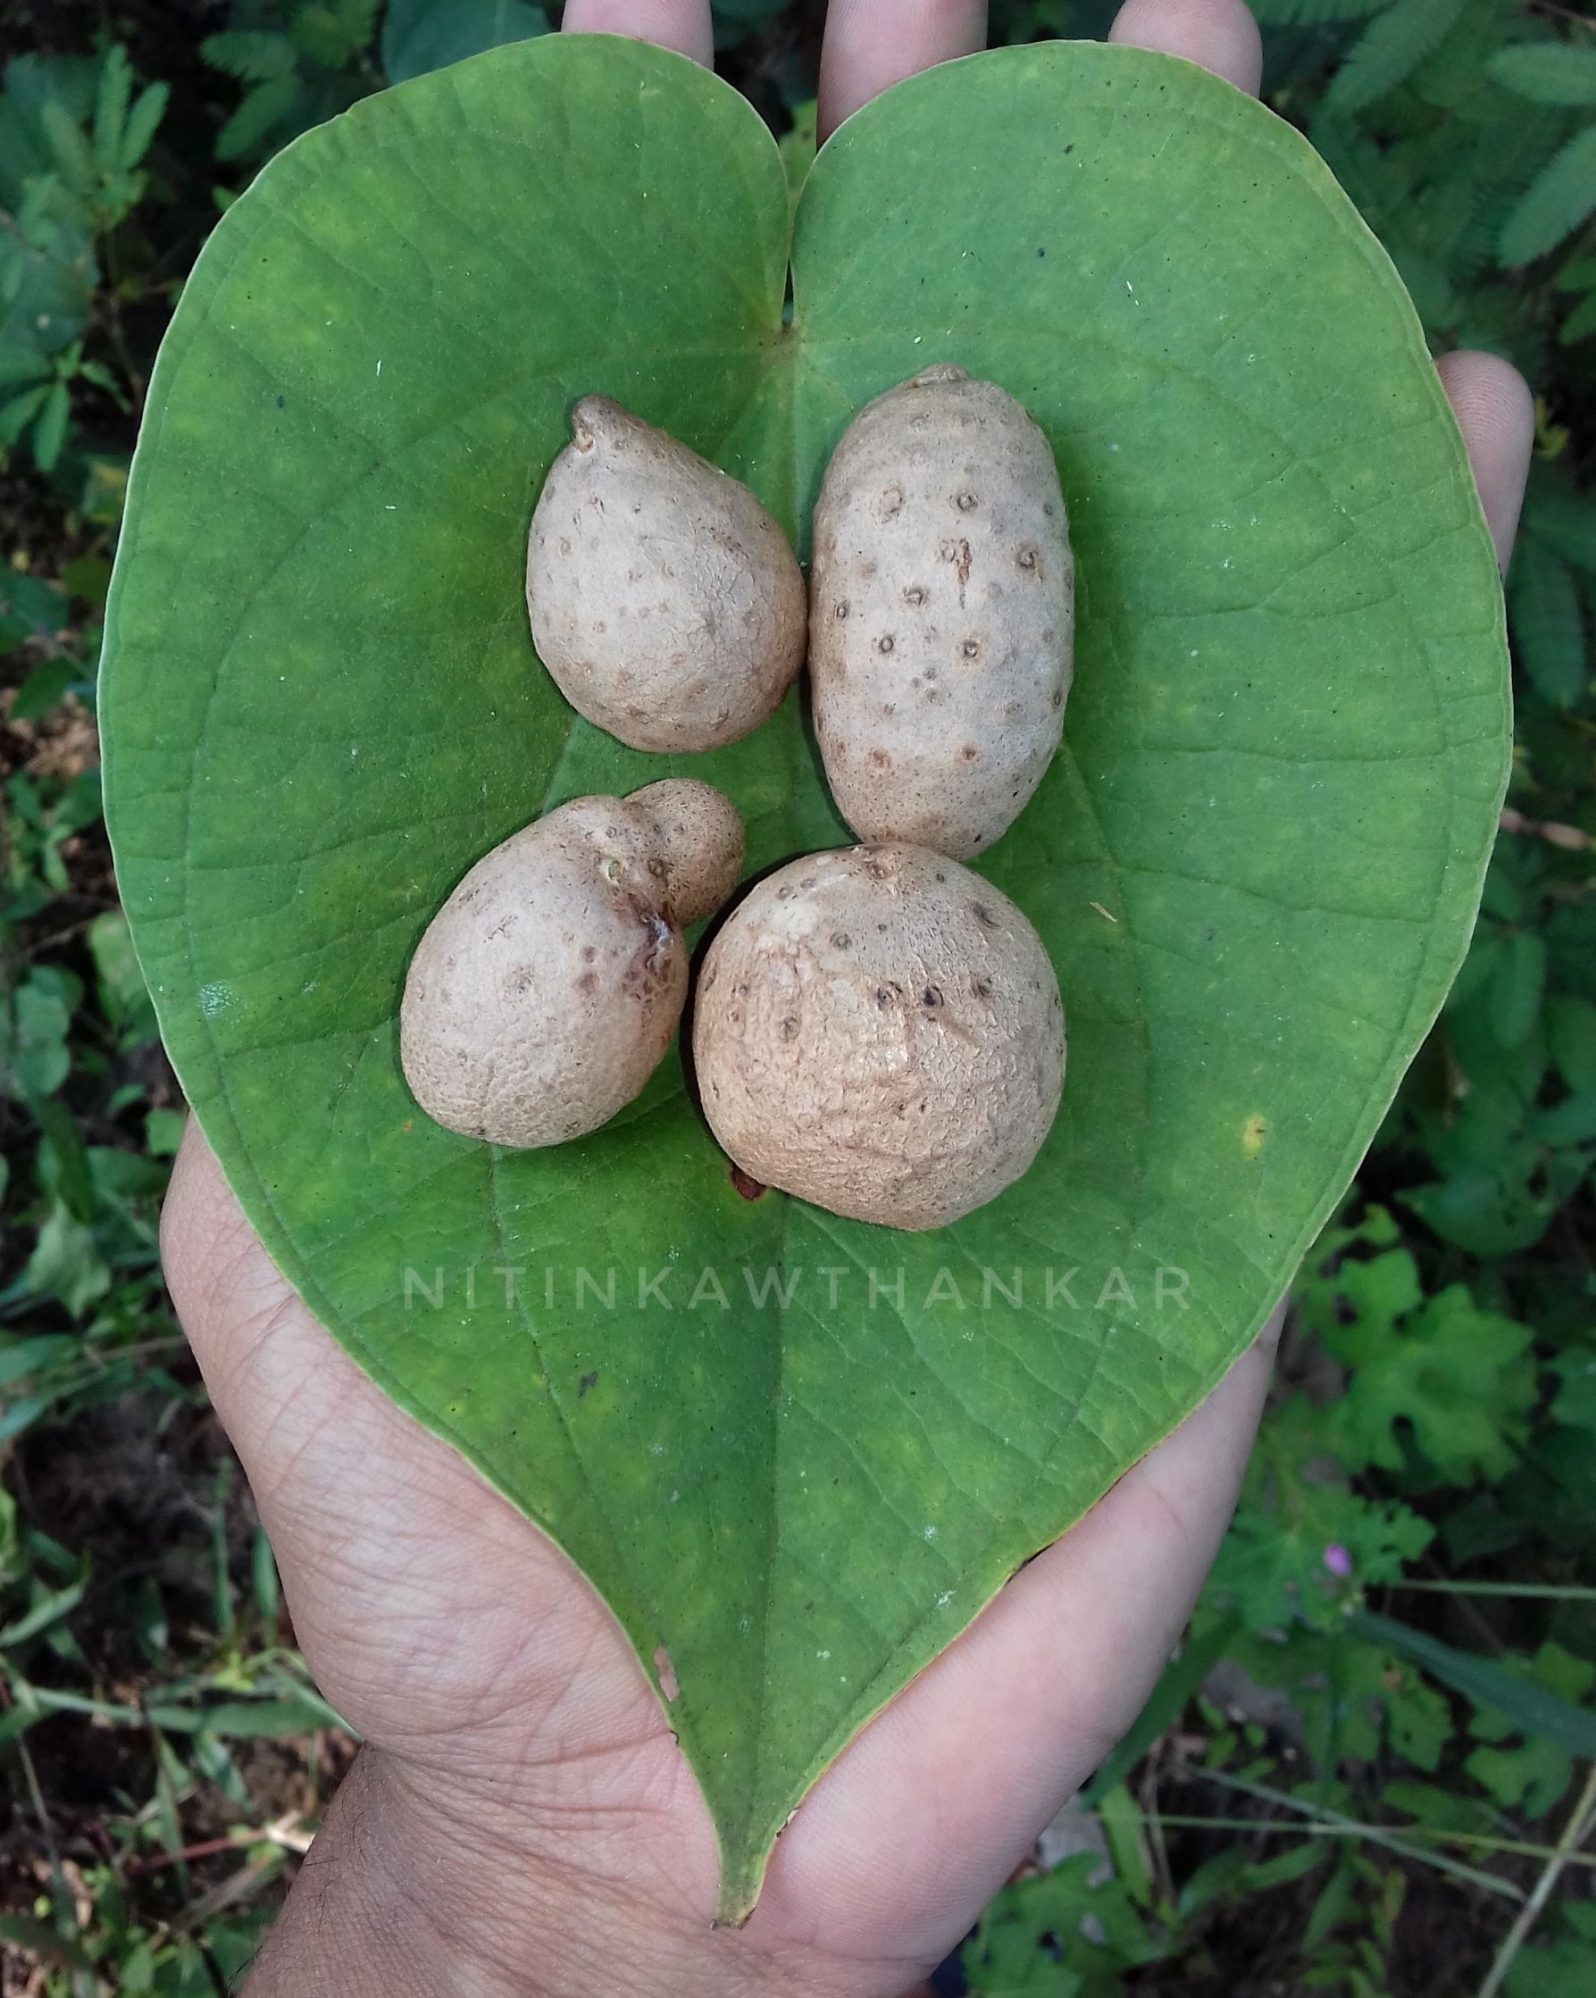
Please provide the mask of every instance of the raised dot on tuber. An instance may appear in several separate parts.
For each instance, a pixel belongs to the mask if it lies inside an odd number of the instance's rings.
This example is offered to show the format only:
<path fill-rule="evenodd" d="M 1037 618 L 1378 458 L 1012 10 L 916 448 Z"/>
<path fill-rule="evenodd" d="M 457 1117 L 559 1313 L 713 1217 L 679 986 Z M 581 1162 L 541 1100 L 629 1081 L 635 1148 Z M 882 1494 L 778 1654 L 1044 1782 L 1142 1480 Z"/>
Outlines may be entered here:
<path fill-rule="evenodd" d="M 799 670 L 805 650 L 806 602 L 802 573 L 778 524 L 747 487 L 608 398 L 589 395 L 577 403 L 571 420 L 572 440 L 554 461 L 534 511 L 528 545 L 526 592 L 534 646 L 557 685 L 580 714 L 633 748 L 670 753 L 715 749 L 747 735 L 773 714 Z"/>
<path fill-rule="evenodd" d="M 429 925 L 410 963 L 401 1006 L 400 1057 L 405 1078 L 422 1110 L 449 1130 L 515 1148 L 541 1147 L 578 1137 L 604 1124 L 640 1092 L 668 1048 L 688 989 L 688 953 L 680 930 L 713 912 L 735 886 L 743 860 L 743 825 L 732 803 L 707 783 L 669 778 L 621 798 L 596 796 L 573 799 L 501 843 L 467 872 Z"/>
<path fill-rule="evenodd" d="M 759 883 L 727 919 L 707 953 L 695 1002 L 693 1049 L 703 1108 L 720 1145 L 747 1175 L 841 1215 L 910 1230 L 941 1227 L 993 1199 L 1026 1171 L 1043 1143 L 1060 1102 L 1065 1058 L 1064 1014 L 1054 971 L 1036 931 L 1010 899 L 958 863 L 922 847 L 892 843 L 821 853 L 789 864 Z"/>
<path fill-rule="evenodd" d="M 845 431 L 829 464 L 814 515 L 809 654 L 816 730 L 831 791 L 847 823 L 865 840 L 916 842 L 962 859 L 984 850 L 1008 828 L 1037 788 L 1060 740 L 1073 656 L 1073 563 L 1059 478 L 1047 437 L 1021 404 L 999 387 L 946 364 L 929 369 L 865 405 Z"/>

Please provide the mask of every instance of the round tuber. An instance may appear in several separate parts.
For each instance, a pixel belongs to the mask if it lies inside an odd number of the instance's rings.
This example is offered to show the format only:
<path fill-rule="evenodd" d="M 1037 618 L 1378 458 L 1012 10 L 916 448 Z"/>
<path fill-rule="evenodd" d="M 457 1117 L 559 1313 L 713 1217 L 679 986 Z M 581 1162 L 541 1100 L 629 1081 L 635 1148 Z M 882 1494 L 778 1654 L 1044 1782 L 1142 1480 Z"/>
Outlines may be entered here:
<path fill-rule="evenodd" d="M 1064 1013 L 1053 969 L 1036 931 L 1010 899 L 958 863 L 920 847 L 895 843 L 827 852 L 789 864 L 758 884 L 728 918 L 707 953 L 695 1004 L 693 1049 L 703 1108 L 719 1143 L 745 1174 L 841 1215 L 911 1230 L 941 1227 L 993 1199 L 1027 1170 L 1049 1130 L 1061 1097 L 1065 1052 Z"/>
<path fill-rule="evenodd" d="M 666 1051 L 681 1012 L 688 984 L 688 955 L 680 929 L 712 912 L 736 885 L 743 857 L 743 826 L 729 799 L 701 781 L 674 779 L 651 784 L 623 799 L 599 795 L 572 800 L 501 843 L 467 872 L 429 925 L 411 960 L 400 1012 L 400 1059 L 406 1080 L 424 1112 L 450 1130 L 514 1148 L 543 1147 L 577 1137 L 602 1125 L 640 1092 Z"/>
<path fill-rule="evenodd" d="M 910 841 L 964 859 L 986 848 L 1008 828 L 1038 786 L 1058 745 L 1072 672 L 1073 563 L 1059 478 L 1047 437 L 1023 407 L 1001 388 L 943 364 L 867 403 L 850 424 L 831 459 L 814 515 L 809 643 L 814 719 L 828 780 L 843 818 L 864 839 Z"/>
<path fill-rule="evenodd" d="M 528 547 L 526 590 L 534 646 L 551 675 L 579 714 L 634 748 L 670 753 L 716 749 L 746 735 L 772 715 L 799 670 L 805 648 L 806 606 L 802 574 L 779 526 L 747 487 L 608 398 L 588 395 L 574 407 L 571 442 L 554 461 L 534 511 Z"/>

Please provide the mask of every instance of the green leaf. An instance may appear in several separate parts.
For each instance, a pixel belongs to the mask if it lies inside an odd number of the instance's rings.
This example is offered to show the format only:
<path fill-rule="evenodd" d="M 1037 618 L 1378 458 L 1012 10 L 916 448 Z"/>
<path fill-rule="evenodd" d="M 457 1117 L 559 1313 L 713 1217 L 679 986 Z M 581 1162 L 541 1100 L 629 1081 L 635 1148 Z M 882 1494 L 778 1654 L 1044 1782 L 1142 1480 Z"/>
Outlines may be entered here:
<path fill-rule="evenodd" d="M 134 74 L 125 49 L 118 43 L 107 52 L 101 70 L 92 131 L 93 154 L 98 176 L 103 180 L 111 176 L 117 169 L 131 95 Z"/>
<path fill-rule="evenodd" d="M 30 1608 L 20 1616 L 0 1629 L 0 1649 L 11 1649 L 21 1645 L 63 1619 L 79 1604 L 85 1591 L 86 1575 L 62 1589 L 38 1593 Z"/>
<path fill-rule="evenodd" d="M 1556 1423 L 1585 1430 L 1596 1436 L 1596 1352 L 1576 1347 L 1559 1355 L 1551 1364 L 1551 1371 L 1561 1383 L 1550 1410 L 1551 1419 Z"/>
<path fill-rule="evenodd" d="M 1530 1134 L 1538 1143 L 1554 1146 L 1582 1145 L 1596 1140 L 1596 1089 L 1588 1089 L 1569 1096 L 1557 1104 L 1538 1113 L 1530 1124 Z"/>
<path fill-rule="evenodd" d="M 1525 1734 L 1557 1742 L 1575 1756 L 1586 1760 L 1596 1756 L 1596 1712 L 1571 1703 L 1542 1684 L 1475 1654 L 1459 1650 L 1396 1620 L 1360 1609 L 1349 1618 L 1349 1626 L 1371 1642 L 1406 1657 L 1481 1708 L 1494 1709 Z"/>
<path fill-rule="evenodd" d="M 1121 1989 L 1118 1971 L 1160 1959 L 1165 1950 L 1121 1882 L 1112 1876 L 1097 1851 L 1084 1851 L 1071 1856 L 1049 1872 L 1024 1879 L 1004 1888 L 990 1905 L 974 1938 L 965 1946 L 961 1959 L 971 1998 L 1088 1998 L 1105 1998 Z"/>
<path fill-rule="evenodd" d="M 1596 493 L 1580 491 L 1543 464 L 1533 464 L 1525 501 L 1524 522 L 1526 530 L 1548 545 L 1566 561 L 1590 575 L 1596 576 Z"/>
<path fill-rule="evenodd" d="M 0 1078 L 14 1093 L 30 1097 L 49 1096 L 65 1079 L 71 1065 L 65 1044 L 76 994 L 57 971 L 41 967 L 14 987 L 7 1018 L 0 1018 L 0 1033 L 7 1062 Z"/>
<path fill-rule="evenodd" d="M 282 34 L 262 31 L 236 30 L 208 36 L 200 43 L 200 54 L 207 63 L 242 81 L 257 83 L 292 74 L 295 64 L 294 45 Z"/>
<path fill-rule="evenodd" d="M 1252 1862 L 1247 1867 L 1245 1879 L 1249 1890 L 1254 1892 L 1289 1883 L 1301 1878 L 1326 1861 L 1329 1857 L 1324 1839 L 1311 1839 L 1298 1846 L 1287 1848 L 1270 1859 Z M 1239 1858 L 1244 1856 L 1239 1848 L 1233 1848 Z"/>
<path fill-rule="evenodd" d="M 13 1341 L 5 1335 L 0 1335 L 0 1387 L 9 1388 L 26 1381 L 79 1349 L 76 1338 L 68 1334 L 45 1334 Z"/>
<path fill-rule="evenodd" d="M 289 33 L 298 48 L 314 65 L 336 71 L 357 56 L 371 39 L 379 0 L 335 0 L 333 5 L 311 4 L 299 0 L 290 17 Z"/>
<path fill-rule="evenodd" d="M 51 392 L 51 383 L 44 382 L 0 404 L 0 445 L 8 445 L 16 442 L 34 420 Z"/>
<path fill-rule="evenodd" d="M 522 0 L 389 0 L 382 36 L 382 65 L 391 82 L 400 82 L 489 49 L 548 32 L 550 24 L 545 9 Z"/>
<path fill-rule="evenodd" d="M 1458 1284 L 1425 1301 L 1418 1309 L 1395 1321 L 1379 1310 L 1354 1316 L 1348 1324 L 1321 1327 L 1321 1337 L 1330 1351 L 1353 1370 L 1343 1398 L 1323 1413 L 1322 1441 L 1350 1471 L 1372 1464 L 1394 1471 L 1404 1466 L 1397 1426 L 1407 1426 L 1426 1457 L 1448 1481 L 1465 1485 L 1477 1476 L 1500 1477 L 1514 1466 L 1514 1448 L 1536 1396 L 1534 1367 L 1528 1356 L 1531 1328 L 1477 1306 L 1465 1286 Z"/>
<path fill-rule="evenodd" d="M 156 1024 L 148 992 L 137 961 L 126 919 L 120 910 L 108 910 L 95 917 L 88 927 L 88 941 L 98 979 L 102 1007 L 113 1026 L 140 1040 L 154 1036 Z"/>
<path fill-rule="evenodd" d="M 720 1829 L 728 1911 L 750 1904 L 773 1836 L 807 1785 L 881 1703 L 1208 1390 L 1253 1335 L 1346 1185 L 1463 956 L 1505 777 L 1507 726 L 1501 591 L 1471 477 L 1415 317 L 1387 261 L 1305 143 L 1260 105 L 1186 63 L 1122 47 L 1046 43 L 934 68 L 866 107 L 823 148 L 798 204 L 791 323 L 784 322 L 790 203 L 779 153 L 753 109 L 703 70 L 634 41 L 549 35 L 370 99 L 283 153 L 223 218 L 188 283 L 154 376 L 108 611 L 101 701 L 111 833 L 131 928 L 183 1086 L 255 1225 L 311 1307 L 395 1399 L 453 1442 L 592 1575 L 655 1677 Z M 1035 920 L 1060 972 L 1072 1029 L 1063 1113 L 1034 1172 L 999 1202 L 941 1235 L 897 1236 L 734 1187 L 672 1060 L 610 1130 L 556 1151 L 501 1154 L 432 1127 L 407 1096 L 395 1057 L 395 1008 L 409 952 L 464 866 L 554 801 L 689 769 L 725 786 L 749 820 L 749 868 L 842 840 L 794 699 L 749 742 L 677 765 L 629 752 L 572 718 L 530 651 L 521 587 L 529 512 L 576 395 L 602 389 L 751 482 L 803 545 L 822 465 L 856 407 L 935 358 L 954 358 L 1023 396 L 1058 454 L 1081 572 L 1078 672 L 1065 749 L 1023 820 L 981 865 Z M 956 129 L 958 173 L 930 183 Z"/>
<path fill-rule="evenodd" d="M 1534 687 L 1554 706 L 1565 709 L 1576 706 L 1590 683 L 1591 672 L 1586 660 L 1585 639 L 1578 592 L 1571 569 L 1556 553 L 1532 537 L 1525 536 L 1515 553 L 1510 581 L 1511 631 L 1518 658 Z"/>
<path fill-rule="evenodd" d="M 200 1710 L 196 1717 L 199 1730 L 220 1739 L 290 1739 L 331 1725 L 343 1726 L 337 1715 L 321 1700 L 308 1692 L 274 1699 L 217 1703 Z"/>
<path fill-rule="evenodd" d="M 1508 1713 L 1486 1705 L 1476 1712 L 1470 1731 L 1483 1742 L 1496 1745 L 1475 1749 L 1465 1766 L 1503 1809 L 1520 1811 L 1529 1819 L 1541 1817 L 1561 1800 L 1573 1775 L 1574 1757 L 1568 1745 L 1524 1727 Z M 1554 1642 L 1546 1642 L 1528 1662 L 1513 1661 L 1524 1676 L 1574 1704 L 1587 1699 L 1596 1680 L 1596 1666 L 1573 1655 Z"/>
<path fill-rule="evenodd" d="M 1155 1889 L 1143 1836 L 1141 1810 L 1124 1784 L 1118 1784 L 1101 1796 L 1097 1814 L 1103 1829 L 1116 1875 L 1131 1900 L 1142 1910 L 1150 1908 L 1155 1898 Z"/>
<path fill-rule="evenodd" d="M 1298 1624 L 1285 1633 L 1244 1634 L 1229 1652 L 1230 1662 L 1260 1684 L 1285 1692 L 1314 1767 L 1334 1768 L 1348 1758 L 1371 1762 L 1390 1747 L 1416 1766 L 1433 1772 L 1454 1729 L 1447 1700 L 1386 1648 L 1348 1636 L 1358 1612 L 1343 1613 L 1337 1628 L 1320 1630 Z M 1303 1792 L 1314 1811 L 1332 1804 L 1321 1783 Z"/>
<path fill-rule="evenodd" d="M 95 1193 L 88 1155 L 76 1123 L 67 1107 L 55 1096 L 34 1097 L 29 1106 L 40 1129 L 45 1149 L 40 1158 L 40 1176 L 48 1193 L 63 1202 L 73 1219 L 88 1225 L 95 1216 Z"/>
<path fill-rule="evenodd" d="M 44 661 L 34 668 L 16 691 L 7 718 L 12 721 L 36 721 L 55 707 L 71 684 L 80 677 L 81 669 L 74 660 L 64 657 Z"/>
<path fill-rule="evenodd" d="M 1340 1625 L 1348 1592 L 1399 1580 L 1405 1563 L 1419 1555 L 1434 1535 L 1429 1523 L 1400 1503 L 1372 1501 L 1331 1480 L 1283 1474 L 1277 1464 L 1283 1431 L 1289 1425 L 1317 1437 L 1322 1451 L 1323 1417 L 1300 1397 L 1274 1417 L 1267 1446 L 1259 1452 L 1242 1502 L 1215 1564 L 1209 1587 L 1219 1601 L 1232 1601 L 1250 1630 L 1286 1627 L 1299 1617 L 1329 1629 Z M 1305 1449 L 1298 1461 L 1311 1461 Z"/>
<path fill-rule="evenodd" d="M 73 558 L 62 565 L 60 580 L 63 587 L 71 596 L 82 598 L 97 608 L 103 608 L 109 582 L 111 565 L 105 557 L 93 554 Z"/>
<path fill-rule="evenodd" d="M 1511 211 L 1503 225 L 1499 247 L 1500 261 L 1508 267 L 1522 265 L 1554 248 L 1596 210 L 1596 123 L 1592 123 L 1567 142 Z"/>
<path fill-rule="evenodd" d="M 1436 49 L 1463 10 L 1464 0 L 1395 0 L 1370 24 L 1335 76 L 1324 98 L 1326 109 L 1342 116 L 1363 109 L 1396 88 Z"/>
<path fill-rule="evenodd" d="M 1558 336 L 1560 344 L 1573 344 L 1579 341 L 1596 336 L 1596 290 L 1592 290 L 1570 313 L 1559 329 Z"/>
<path fill-rule="evenodd" d="M 24 1269 L 25 1288 L 35 1296 L 55 1298 L 73 1317 L 79 1317 L 110 1289 L 111 1275 L 99 1253 L 90 1230 L 73 1218 L 65 1204 L 57 1203 L 40 1227 L 34 1248 Z"/>
<path fill-rule="evenodd" d="M 64 382 L 57 380 L 50 386 L 34 424 L 33 439 L 33 454 L 36 465 L 41 472 L 48 472 L 54 468 L 64 444 L 70 415 L 70 400 L 68 388 Z"/>
<path fill-rule="evenodd" d="M 84 200 L 90 199 L 96 186 L 95 164 L 88 141 L 78 120 L 62 100 L 53 96 L 46 99 L 40 107 L 40 125 L 56 170 L 73 195 Z"/>
<path fill-rule="evenodd" d="M 118 164 L 122 172 L 129 172 L 143 160 L 165 113 L 169 92 L 166 83 L 156 83 L 143 90 L 132 107 L 123 137 Z"/>
<path fill-rule="evenodd" d="M 298 99 L 300 87 L 296 76 L 290 73 L 268 79 L 250 89 L 217 136 L 215 153 L 220 160 L 240 160 L 258 150 L 274 126 L 290 112 Z"/>
<path fill-rule="evenodd" d="M 1434 1774 L 1455 1730 L 1449 1702 L 1415 1673 L 1387 1659 L 1382 1660 L 1377 1682 L 1371 1673 L 1366 1683 L 1366 1697 L 1378 1699 L 1385 1709 L 1387 1737 L 1392 1750 L 1414 1766 Z M 1353 1691 L 1350 1685 L 1340 1688 L 1345 1694 Z"/>
<path fill-rule="evenodd" d="M 1570 106 L 1596 105 L 1596 48 L 1578 46 L 1565 42 L 1545 41 L 1501 50 L 1487 65 L 1491 78 L 1519 95 L 1541 103 Z"/>
<path fill-rule="evenodd" d="M 153 1158 L 166 1158 L 175 1156 L 183 1133 L 185 1119 L 182 1112 L 168 1109 L 156 1109 L 148 1113 L 145 1122 L 145 1148 Z"/>
<path fill-rule="evenodd" d="M 1544 938 L 1532 931 L 1514 931 L 1507 933 L 1490 989 L 1490 1014 L 1493 1031 L 1502 1048 L 1514 1048 L 1527 1039 L 1538 1021 L 1545 986 L 1547 953 Z"/>
<path fill-rule="evenodd" d="M 1596 1975 L 1596 1938 L 1561 1939 L 1523 1949 L 1514 1957 L 1503 1988 L 1507 1998 L 1587 1998 Z"/>
<path fill-rule="evenodd" d="M 1545 1012 L 1549 1053 L 1554 1064 L 1572 1091 L 1596 1090 L 1596 1003 L 1569 995 L 1557 994 L 1548 999 Z"/>
<path fill-rule="evenodd" d="M 1479 1257 L 1506 1257 L 1532 1246 L 1543 1238 L 1564 1201 L 1572 1195 L 1584 1174 L 1577 1164 L 1560 1170 L 1556 1161 L 1546 1161 L 1534 1141 L 1526 1138 L 1491 1167 L 1453 1169 L 1445 1179 L 1412 1189 L 1401 1198 L 1439 1236 Z"/>

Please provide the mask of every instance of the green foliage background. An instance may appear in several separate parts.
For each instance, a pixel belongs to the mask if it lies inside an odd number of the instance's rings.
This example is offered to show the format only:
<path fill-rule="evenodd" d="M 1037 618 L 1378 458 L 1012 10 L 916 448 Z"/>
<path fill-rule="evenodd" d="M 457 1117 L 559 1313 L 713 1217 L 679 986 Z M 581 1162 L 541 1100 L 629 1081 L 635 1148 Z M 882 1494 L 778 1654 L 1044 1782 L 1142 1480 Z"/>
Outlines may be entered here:
<path fill-rule="evenodd" d="M 1596 595 L 1596 23 L 1569 9 L 1504 0 L 1262 0 L 1268 101 L 1307 131 L 1392 252 L 1438 351 L 1468 343 L 1510 355 L 1539 391 L 1538 448 L 1508 595 L 1519 706 L 1515 774 L 1472 955 L 1341 1216 L 1303 1272 L 1274 1400 L 1237 1519 L 1186 1641 L 1138 1727 L 1046 1849 L 1074 1855 L 1005 1891 L 963 1954 L 968 1989 L 986 1993 L 1502 1991 L 1551 1998 L 1596 1986 L 1591 1854 L 1596 1664 L 1596 1366 L 1590 1224 L 1596 1140 L 1596 718 L 1588 637 Z M 213 1993 L 244 1962 L 347 1751 L 293 1652 L 271 1565 L 163 1300 L 153 1225 L 181 1115 L 115 901 L 100 819 L 93 713 L 99 617 L 140 398 L 169 307 L 209 223 L 271 151 L 372 88 L 552 23 L 527 0 L 200 0 L 130 19 L 125 41 L 72 22 L 7 65 L 0 118 L 0 1378 L 0 1768 L 15 1814 L 0 1840 L 0 1945 L 50 1993 Z M 741 0 L 716 11 L 722 61 L 803 161 L 820 9 Z M 1113 9 L 1094 0 L 995 0 L 993 39 L 1104 32 Z M 1523 1917 L 1560 1845 L 1565 1859 L 1531 1926 Z"/>

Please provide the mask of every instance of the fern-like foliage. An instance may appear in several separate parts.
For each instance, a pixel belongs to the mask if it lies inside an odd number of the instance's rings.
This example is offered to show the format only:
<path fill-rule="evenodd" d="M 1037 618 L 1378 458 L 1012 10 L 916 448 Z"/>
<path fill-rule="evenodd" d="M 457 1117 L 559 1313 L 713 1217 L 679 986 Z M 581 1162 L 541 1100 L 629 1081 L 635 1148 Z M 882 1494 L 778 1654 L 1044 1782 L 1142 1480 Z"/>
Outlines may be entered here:
<path fill-rule="evenodd" d="M 1586 664 L 1583 624 L 1578 591 L 1570 568 L 1555 551 L 1533 535 L 1526 535 L 1514 558 L 1509 589 L 1513 637 L 1519 663 L 1540 694 L 1555 707 L 1573 707 L 1585 692 L 1591 674 Z"/>
<path fill-rule="evenodd" d="M 1554 248 L 1596 211 L 1596 121 L 1582 129 L 1559 151 L 1508 216 L 1502 231 L 1499 252 L 1502 263 L 1510 267 L 1522 265 Z"/>
<path fill-rule="evenodd" d="M 1596 106 L 1596 47 L 1582 47 L 1559 41 L 1546 41 L 1506 48 L 1493 58 L 1488 69 L 1492 79 L 1519 95 L 1544 104 L 1568 106 Z"/>
<path fill-rule="evenodd" d="M 338 113 L 360 96 L 376 77 L 369 50 L 378 12 L 378 0 L 232 0 L 228 27 L 202 41 L 201 54 L 208 63 L 248 87 L 217 138 L 217 157 L 226 162 L 263 156 L 303 130 Z"/>
<path fill-rule="evenodd" d="M 200 45 L 201 57 L 210 65 L 242 81 L 259 83 L 291 72 L 294 66 L 294 47 L 285 34 L 243 29 L 217 33 L 205 38 Z"/>
<path fill-rule="evenodd" d="M 1426 105 L 1485 125 L 1498 126 L 1523 116 L 1523 106 L 1509 103 L 1490 79 L 1490 63 L 1523 21 L 1522 0 L 1469 0 L 1461 16 L 1414 72 L 1409 85 Z M 1382 124 L 1390 116 L 1389 104 L 1379 112 Z"/>
<path fill-rule="evenodd" d="M 1327 91 L 1326 105 L 1347 115 L 1379 100 L 1405 81 L 1434 50 L 1462 13 L 1466 0 L 1396 0 L 1374 20 L 1357 42 Z"/>
<path fill-rule="evenodd" d="M 294 7 L 288 30 L 301 54 L 314 66 L 329 70 L 340 69 L 358 56 L 371 42 L 375 29 L 379 0 L 320 0 L 320 4 L 307 4 Z"/>

